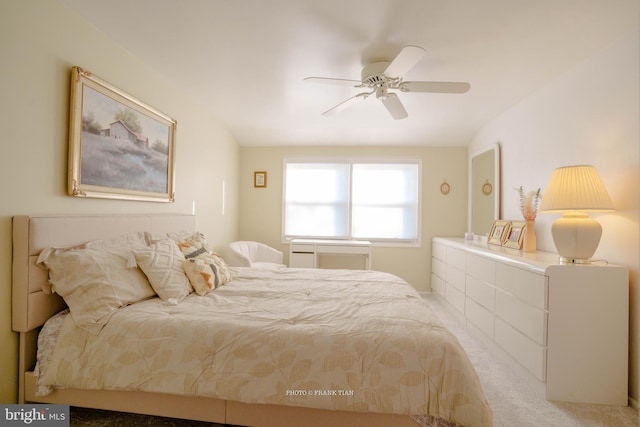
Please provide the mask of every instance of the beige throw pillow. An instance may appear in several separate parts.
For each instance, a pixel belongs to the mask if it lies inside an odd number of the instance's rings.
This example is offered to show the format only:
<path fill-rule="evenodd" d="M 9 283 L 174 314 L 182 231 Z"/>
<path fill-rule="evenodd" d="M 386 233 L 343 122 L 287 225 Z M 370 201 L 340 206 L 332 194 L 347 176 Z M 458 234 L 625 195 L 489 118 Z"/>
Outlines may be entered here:
<path fill-rule="evenodd" d="M 137 264 L 147 277 L 151 285 L 160 298 L 165 301 L 172 304 L 176 304 L 184 299 L 193 289 L 183 269 L 182 264 L 184 260 L 184 256 L 174 241 L 170 239 L 165 239 L 156 242 L 148 247 L 134 249 L 133 253 Z"/>

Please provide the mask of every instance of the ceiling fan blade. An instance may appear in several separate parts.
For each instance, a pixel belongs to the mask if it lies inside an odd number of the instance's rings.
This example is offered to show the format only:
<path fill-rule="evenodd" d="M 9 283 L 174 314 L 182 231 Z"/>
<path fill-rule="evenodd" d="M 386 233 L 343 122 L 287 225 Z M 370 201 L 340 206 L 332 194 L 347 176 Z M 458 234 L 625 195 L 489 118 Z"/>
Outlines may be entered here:
<path fill-rule="evenodd" d="M 365 99 L 371 94 L 368 93 L 360 93 L 348 99 L 326 111 L 321 115 L 325 116 L 340 112 Z"/>
<path fill-rule="evenodd" d="M 379 98 L 387 109 L 393 118 L 397 120 L 403 119 L 409 116 L 400 100 L 395 93 L 389 93 L 385 98 Z"/>
<path fill-rule="evenodd" d="M 402 77 L 421 60 L 425 53 L 425 51 L 422 47 L 408 45 L 410 46 L 405 46 L 386 68 L 383 74 L 389 77 Z"/>
<path fill-rule="evenodd" d="M 470 89 L 470 84 L 466 82 L 440 82 L 418 81 L 413 82 L 402 82 L 399 87 L 400 90 L 404 92 L 417 92 L 440 93 L 454 93 L 458 94 L 465 93 Z"/>
<path fill-rule="evenodd" d="M 357 80 L 343 79 L 334 78 L 318 77 L 307 77 L 303 79 L 304 82 L 313 83 L 328 84 L 337 85 L 356 86 L 361 85 L 362 82 Z"/>

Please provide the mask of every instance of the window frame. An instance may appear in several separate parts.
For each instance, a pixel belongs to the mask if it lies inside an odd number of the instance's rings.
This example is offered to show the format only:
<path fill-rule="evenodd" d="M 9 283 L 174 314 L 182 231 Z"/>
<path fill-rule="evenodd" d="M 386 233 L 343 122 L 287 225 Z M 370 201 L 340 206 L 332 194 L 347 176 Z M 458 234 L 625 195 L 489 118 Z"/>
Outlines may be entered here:
<path fill-rule="evenodd" d="M 368 156 L 364 157 L 356 156 L 333 157 L 327 156 L 314 157 L 310 156 L 283 158 L 282 200 L 281 223 L 281 242 L 287 244 L 296 239 L 331 240 L 368 240 L 375 246 L 394 247 L 421 247 L 422 237 L 422 196 L 423 192 L 422 173 L 422 159 L 418 157 L 382 157 Z M 351 236 L 352 230 L 352 198 L 353 164 L 417 164 L 417 210 L 416 239 L 371 238 L 356 238 Z M 287 167 L 287 163 L 301 163 L 328 164 L 337 163 L 349 165 L 348 212 L 347 225 L 348 237 L 287 236 L 285 235 L 286 209 Z"/>

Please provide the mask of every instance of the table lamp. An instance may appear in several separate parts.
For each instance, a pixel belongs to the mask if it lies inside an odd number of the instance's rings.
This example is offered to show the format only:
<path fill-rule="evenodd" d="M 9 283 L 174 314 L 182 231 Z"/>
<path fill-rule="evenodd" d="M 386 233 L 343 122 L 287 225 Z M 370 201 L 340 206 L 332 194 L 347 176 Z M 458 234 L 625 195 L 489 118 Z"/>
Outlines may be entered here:
<path fill-rule="evenodd" d="M 563 213 L 562 217 L 552 223 L 552 237 L 562 263 L 589 264 L 591 259 L 599 244 L 602 232 L 602 227 L 598 222 L 588 216 L 586 212 L 609 212 L 614 210 L 612 201 L 594 166 L 579 165 L 558 168 L 553 172 L 546 190 L 543 195 L 540 211 L 546 213 Z"/>

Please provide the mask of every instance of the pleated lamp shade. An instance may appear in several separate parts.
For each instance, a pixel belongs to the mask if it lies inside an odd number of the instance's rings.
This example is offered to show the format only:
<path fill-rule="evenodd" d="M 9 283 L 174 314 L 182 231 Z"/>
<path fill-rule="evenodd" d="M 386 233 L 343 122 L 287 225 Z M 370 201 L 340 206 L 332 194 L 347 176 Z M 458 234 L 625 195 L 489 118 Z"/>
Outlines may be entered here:
<path fill-rule="evenodd" d="M 553 172 L 540 207 L 540 211 L 553 212 L 577 211 L 586 212 L 605 212 L 614 210 L 612 201 L 599 175 L 593 166 L 580 165 L 563 167 L 557 169 Z"/>
<path fill-rule="evenodd" d="M 560 261 L 564 263 L 589 263 L 598 246 L 602 232 L 602 227 L 598 222 L 589 217 L 585 212 L 606 212 L 614 210 L 613 203 L 601 179 L 593 166 L 578 165 L 559 168 L 553 172 L 546 190 L 543 195 L 540 211 L 546 213 L 562 212 L 563 216 L 552 224 L 552 234 L 556 248 L 560 256 Z"/>

